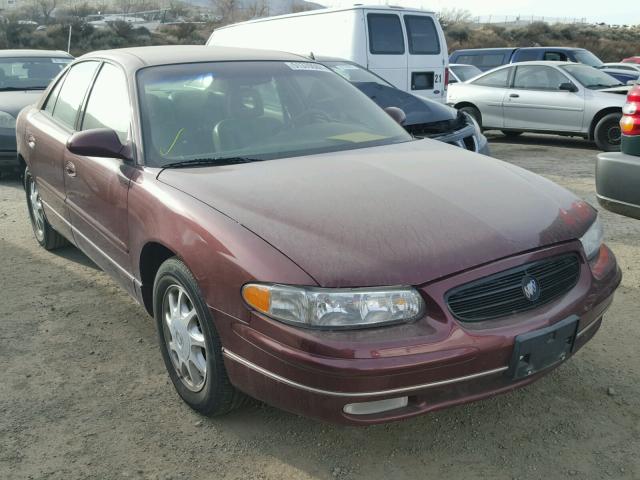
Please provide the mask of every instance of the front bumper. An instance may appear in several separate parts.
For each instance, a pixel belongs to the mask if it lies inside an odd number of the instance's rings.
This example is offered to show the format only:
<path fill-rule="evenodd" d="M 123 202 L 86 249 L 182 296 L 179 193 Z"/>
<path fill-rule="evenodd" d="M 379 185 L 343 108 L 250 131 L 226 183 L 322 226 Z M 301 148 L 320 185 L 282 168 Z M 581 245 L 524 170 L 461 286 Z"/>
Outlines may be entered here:
<path fill-rule="evenodd" d="M 229 318 L 220 320 L 220 312 L 215 312 L 220 326 L 228 325 L 223 340 L 225 365 L 231 381 L 236 387 L 254 397 L 288 411 L 336 423 L 362 425 L 399 420 L 439 409 L 488 397 L 529 384 L 549 371 L 554 367 L 515 382 L 507 373 L 516 336 L 554 324 L 572 315 L 581 317 L 573 354 L 593 337 L 622 277 L 612 253 L 604 246 L 597 264 L 591 266 L 582 257 L 580 279 L 577 285 L 563 297 L 532 311 L 496 320 L 467 324 L 455 320 L 448 311 L 443 294 L 454 286 L 526 263 L 557 254 L 580 251 L 577 241 L 507 259 L 422 286 L 421 290 L 427 303 L 428 315 L 416 323 L 354 332 L 322 332 L 296 329 L 257 315 L 248 324 Z M 376 401 L 408 396 L 407 405 L 380 413 L 357 415 L 345 412 L 345 406 L 354 403 Z"/>
<path fill-rule="evenodd" d="M 459 130 L 436 136 L 431 136 L 430 138 L 462 148 L 471 151 L 489 156 L 491 155 L 487 139 L 484 135 L 477 130 L 474 126 L 469 124 L 466 127 Z"/>
<path fill-rule="evenodd" d="M 597 198 L 600 204 L 606 209 L 625 216 L 640 219 L 640 156 L 636 156 L 617 152 L 619 153 L 603 153 L 598 156 L 596 167 L 596 184 Z"/>

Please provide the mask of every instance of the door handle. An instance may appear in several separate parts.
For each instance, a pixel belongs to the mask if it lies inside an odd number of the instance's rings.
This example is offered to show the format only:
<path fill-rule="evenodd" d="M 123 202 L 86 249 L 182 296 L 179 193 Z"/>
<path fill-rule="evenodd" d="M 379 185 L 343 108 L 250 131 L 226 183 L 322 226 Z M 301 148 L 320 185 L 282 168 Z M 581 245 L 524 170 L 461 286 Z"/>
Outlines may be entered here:
<path fill-rule="evenodd" d="M 31 134 L 30 133 L 27 137 L 27 145 L 28 145 L 30 149 L 34 149 L 36 145 L 35 137 Z"/>
<path fill-rule="evenodd" d="M 513 93 L 508 96 L 511 98 L 518 98 L 520 97 L 519 94 L 517 94 Z"/>
<path fill-rule="evenodd" d="M 65 164 L 64 169 L 66 174 L 71 177 L 75 177 L 76 175 L 76 169 L 75 165 L 72 162 L 68 161 Z"/>

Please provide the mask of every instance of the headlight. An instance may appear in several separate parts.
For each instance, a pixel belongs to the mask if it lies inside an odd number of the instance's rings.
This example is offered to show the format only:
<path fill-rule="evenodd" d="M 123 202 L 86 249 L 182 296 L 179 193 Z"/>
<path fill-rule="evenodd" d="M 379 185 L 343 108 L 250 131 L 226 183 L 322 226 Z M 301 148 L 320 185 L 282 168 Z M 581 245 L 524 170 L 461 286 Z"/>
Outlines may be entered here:
<path fill-rule="evenodd" d="M 16 118 L 12 115 L 6 112 L 0 111 L 0 128 L 15 128 L 16 126 Z"/>
<path fill-rule="evenodd" d="M 596 219 L 588 230 L 580 239 L 587 258 L 590 260 L 597 255 L 603 242 L 603 229 L 600 221 L 597 216 Z"/>
<path fill-rule="evenodd" d="M 422 297 L 415 289 L 408 287 L 397 287 L 345 289 L 310 288 L 271 284 L 246 284 L 242 290 L 242 295 L 247 304 L 256 310 L 276 320 L 295 325 L 312 328 L 341 329 L 370 327 L 415 320 L 423 314 L 424 304 Z"/>

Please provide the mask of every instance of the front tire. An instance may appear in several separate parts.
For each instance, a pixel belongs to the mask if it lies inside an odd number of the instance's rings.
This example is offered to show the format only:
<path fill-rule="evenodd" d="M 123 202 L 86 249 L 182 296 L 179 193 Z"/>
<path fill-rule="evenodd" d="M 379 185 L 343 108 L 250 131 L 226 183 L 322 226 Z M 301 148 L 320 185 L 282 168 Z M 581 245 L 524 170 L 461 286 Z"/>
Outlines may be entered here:
<path fill-rule="evenodd" d="M 620 113 L 611 113 L 606 115 L 598 121 L 594 131 L 594 140 L 599 149 L 606 152 L 619 151 L 621 142 L 621 132 L 620 121 L 622 114 Z"/>
<path fill-rule="evenodd" d="M 47 250 L 53 250 L 67 245 L 68 243 L 66 239 L 56 231 L 53 228 L 49 223 L 46 217 L 43 206 L 35 180 L 27 167 L 24 174 L 24 184 L 29 214 L 34 234 L 39 244 Z"/>
<path fill-rule="evenodd" d="M 232 386 L 225 369 L 222 354 L 222 345 L 209 310 L 193 275 L 183 262 L 174 257 L 167 260 L 160 266 L 154 283 L 153 296 L 154 315 L 157 325 L 161 352 L 170 377 L 180 397 L 193 409 L 205 415 L 216 416 L 225 414 L 238 407 L 245 397 Z"/>

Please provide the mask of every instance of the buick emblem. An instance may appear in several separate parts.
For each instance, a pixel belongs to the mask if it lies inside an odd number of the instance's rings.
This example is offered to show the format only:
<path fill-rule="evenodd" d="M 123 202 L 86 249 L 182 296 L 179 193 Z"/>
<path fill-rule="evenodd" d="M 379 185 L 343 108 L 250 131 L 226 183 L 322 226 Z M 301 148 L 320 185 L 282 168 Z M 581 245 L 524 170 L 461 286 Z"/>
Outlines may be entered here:
<path fill-rule="evenodd" d="M 525 276 L 522 281 L 522 290 L 524 295 L 530 302 L 534 302 L 538 300 L 540 296 L 540 287 L 538 281 L 534 278 L 530 276 Z"/>

